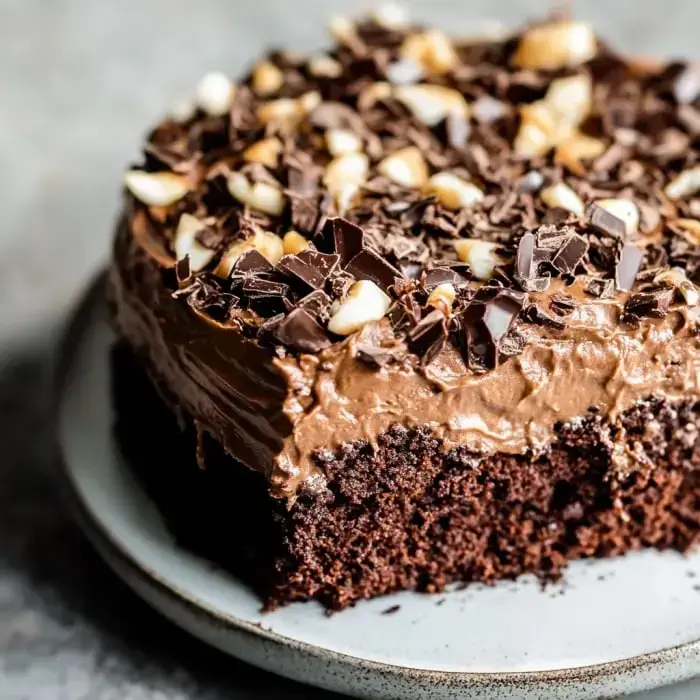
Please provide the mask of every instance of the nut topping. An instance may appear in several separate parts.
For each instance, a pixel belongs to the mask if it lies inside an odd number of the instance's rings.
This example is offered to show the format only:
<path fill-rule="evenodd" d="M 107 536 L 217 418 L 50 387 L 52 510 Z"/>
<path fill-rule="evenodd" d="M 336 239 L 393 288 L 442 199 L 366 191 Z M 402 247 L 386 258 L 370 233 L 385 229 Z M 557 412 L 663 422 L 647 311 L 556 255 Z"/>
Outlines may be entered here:
<path fill-rule="evenodd" d="M 205 75 L 200 81 L 196 89 L 196 101 L 199 107 L 208 115 L 214 117 L 222 116 L 228 113 L 232 107 L 236 92 L 236 87 L 228 77 L 222 73 L 218 72 L 213 72 Z"/>
<path fill-rule="evenodd" d="M 251 184 L 244 174 L 239 172 L 233 172 L 229 174 L 227 182 L 229 191 L 233 197 L 252 208 L 265 213 L 278 216 L 282 213 L 285 203 L 281 187 L 268 182 L 259 181 Z"/>
<path fill-rule="evenodd" d="M 471 183 L 450 172 L 446 171 L 432 175 L 424 189 L 427 194 L 434 194 L 442 205 L 451 210 L 457 210 L 473 206 L 484 199 L 484 194 L 480 189 Z"/>
<path fill-rule="evenodd" d="M 597 53 L 597 41 L 592 28 L 587 23 L 567 20 L 558 20 L 547 24 L 531 26 L 522 35 L 512 62 L 518 67 L 530 70 L 543 70 L 554 71 L 577 66 L 594 58 Z"/>
<path fill-rule="evenodd" d="M 397 184 L 409 188 L 418 188 L 423 186 L 428 178 L 428 167 L 419 149 L 413 145 L 402 149 L 386 157 L 378 166 L 379 172 Z"/>
<path fill-rule="evenodd" d="M 309 241 L 303 236 L 296 231 L 290 230 L 285 235 L 283 239 L 283 252 L 285 255 L 292 254 L 296 254 L 309 247 Z"/>
<path fill-rule="evenodd" d="M 124 174 L 124 183 L 129 191 L 141 202 L 150 206 L 159 206 L 166 207 L 180 200 L 189 190 L 188 182 L 181 176 L 171 172 L 161 172 L 153 173 L 137 170 L 131 170 Z"/>
<path fill-rule="evenodd" d="M 577 215 L 583 214 L 584 210 L 584 206 L 583 202 L 580 198 L 569 186 L 561 182 L 541 190 L 542 201 L 550 208 L 560 208 Z"/>
<path fill-rule="evenodd" d="M 373 282 L 365 280 L 361 280 L 354 283 L 350 289 L 345 300 L 338 305 L 328 323 L 328 330 L 338 335 L 347 336 L 359 330 L 369 322 L 381 320 L 387 313 L 391 303 L 390 297 L 386 294 Z"/>
<path fill-rule="evenodd" d="M 413 114 L 417 118 L 428 126 L 435 126 L 452 114 L 459 115 L 465 119 L 469 118 L 469 107 L 463 96 L 458 91 L 441 85 L 425 84 L 398 86 L 395 90 L 395 97 L 407 107 Z"/>
<path fill-rule="evenodd" d="M 181 215 L 174 237 L 173 246 L 176 260 L 180 261 L 189 256 L 189 266 L 192 271 L 196 272 L 202 269 L 211 261 L 215 254 L 215 250 L 207 248 L 197 241 L 196 237 L 198 233 L 204 229 L 206 225 L 195 217 L 186 213 Z"/>
<path fill-rule="evenodd" d="M 362 151 L 362 140 L 352 131 L 345 129 L 330 129 L 326 134 L 326 142 L 330 153 L 334 156 L 339 156 L 350 153 Z"/>
<path fill-rule="evenodd" d="M 282 152 L 282 144 L 280 140 L 275 137 L 270 137 L 255 143 L 247 148 L 243 154 L 244 160 L 247 162 L 259 163 L 274 170 L 278 166 L 279 157 Z"/>
<path fill-rule="evenodd" d="M 252 79 L 252 85 L 254 92 L 258 95 L 263 97 L 271 95 L 279 91 L 283 84 L 284 76 L 281 70 L 272 63 L 268 61 L 264 61 L 256 66 L 253 72 Z"/>
<path fill-rule="evenodd" d="M 497 244 L 485 241 L 473 239 L 458 239 L 455 243 L 455 250 L 460 261 L 468 263 L 472 272 L 477 279 L 484 280 L 490 279 L 493 275 L 495 268 L 499 265 L 503 264 L 504 260 L 495 252 L 499 247 Z"/>
<path fill-rule="evenodd" d="M 228 247 L 222 256 L 214 272 L 218 276 L 225 279 L 230 276 L 235 264 L 242 255 L 251 250 L 255 250 L 259 253 L 273 266 L 279 262 L 284 254 L 284 245 L 282 239 L 274 233 L 266 231 L 257 231 L 255 234 L 243 240 L 236 241 Z"/>

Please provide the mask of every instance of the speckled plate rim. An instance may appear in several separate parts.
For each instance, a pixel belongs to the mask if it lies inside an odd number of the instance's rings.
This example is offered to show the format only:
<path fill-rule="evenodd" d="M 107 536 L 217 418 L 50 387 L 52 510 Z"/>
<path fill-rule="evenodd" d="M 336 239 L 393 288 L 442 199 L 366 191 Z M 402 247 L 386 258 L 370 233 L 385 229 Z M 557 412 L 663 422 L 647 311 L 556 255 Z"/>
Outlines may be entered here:
<path fill-rule="evenodd" d="M 95 305 L 102 300 L 104 275 L 101 271 L 87 286 L 74 307 L 58 345 L 53 371 L 53 431 L 57 444 L 57 478 L 59 490 L 83 531 L 107 564 L 141 597 L 167 618 L 207 643 L 242 660 L 285 677 L 329 690 L 361 697 L 403 700 L 407 697 L 418 699 L 459 698 L 464 700 L 514 698 L 541 700 L 547 698 L 589 700 L 643 691 L 690 679 L 700 674 L 700 639 L 647 654 L 600 664 L 548 671 L 500 672 L 482 673 L 418 669 L 368 660 L 330 650 L 285 636 L 215 609 L 139 564 L 93 515 L 84 501 L 67 465 L 59 434 L 62 399 L 77 347 L 87 326 Z"/>

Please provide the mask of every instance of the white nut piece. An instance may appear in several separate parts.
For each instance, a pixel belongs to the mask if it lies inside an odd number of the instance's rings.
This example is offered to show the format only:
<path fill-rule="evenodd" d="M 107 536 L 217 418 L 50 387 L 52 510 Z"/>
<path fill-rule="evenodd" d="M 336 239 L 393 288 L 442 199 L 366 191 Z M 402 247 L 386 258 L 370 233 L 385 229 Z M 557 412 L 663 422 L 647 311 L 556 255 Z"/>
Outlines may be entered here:
<path fill-rule="evenodd" d="M 571 172 L 581 176 L 585 176 L 586 171 L 581 161 L 590 161 L 602 155 L 606 151 L 607 145 L 601 140 L 578 132 L 555 147 L 555 162 L 560 163 L 567 167 Z"/>
<path fill-rule="evenodd" d="M 592 80 L 586 73 L 572 76 L 553 80 L 548 89 L 544 99 L 548 106 L 560 117 L 573 126 L 579 125 L 590 113 L 592 104 Z"/>
<path fill-rule="evenodd" d="M 243 153 L 243 157 L 246 162 L 259 163 L 273 169 L 277 167 L 280 155 L 283 149 L 281 141 L 275 137 L 271 137 L 261 140 L 248 147 Z"/>
<path fill-rule="evenodd" d="M 284 254 L 284 245 L 282 239 L 277 235 L 268 231 L 257 231 L 254 235 L 244 240 L 236 241 L 227 248 L 213 273 L 222 278 L 229 278 L 237 260 L 247 251 L 256 250 L 273 266 L 277 264 Z"/>
<path fill-rule="evenodd" d="M 700 302 L 700 293 L 697 288 L 687 277 L 685 270 L 678 267 L 674 267 L 663 271 L 656 275 L 654 279 L 654 283 L 664 283 L 674 287 L 680 292 L 688 305 L 695 306 Z"/>
<path fill-rule="evenodd" d="M 505 261 L 495 252 L 499 246 L 495 243 L 473 239 L 460 239 L 455 242 L 455 248 L 458 258 L 469 265 L 474 276 L 480 280 L 487 280 L 491 278 L 496 267 Z"/>
<path fill-rule="evenodd" d="M 207 74 L 201 79 L 196 88 L 196 101 L 199 107 L 208 115 L 214 117 L 222 116 L 229 112 L 235 99 L 236 87 L 232 81 L 224 74 L 219 72 L 212 72 Z"/>
<path fill-rule="evenodd" d="M 190 189 L 187 180 L 183 177 L 171 172 L 159 172 L 153 173 L 137 170 L 126 171 L 124 178 L 124 184 L 136 199 L 149 206 L 168 206 L 180 200 Z"/>
<path fill-rule="evenodd" d="M 551 148 L 576 136 L 576 129 L 585 119 L 591 110 L 592 96 L 592 83 L 587 75 L 577 75 L 552 81 L 545 98 L 521 107 L 521 124 L 514 143 L 514 150 L 519 156 L 532 157 L 546 154 Z"/>
<path fill-rule="evenodd" d="M 328 324 L 328 330 L 338 335 L 347 336 L 359 330 L 371 321 L 379 321 L 386 315 L 391 303 L 389 296 L 384 292 L 372 281 L 360 280 L 352 285 L 345 300 L 341 302 L 331 317 Z"/>
<path fill-rule="evenodd" d="M 310 244 L 306 238 L 294 230 L 290 230 L 285 235 L 283 239 L 283 251 L 285 255 L 290 254 L 296 254 L 308 248 Z"/>
<path fill-rule="evenodd" d="M 450 39 L 447 35 L 435 28 L 424 32 L 408 35 L 399 50 L 400 57 L 404 59 L 411 59 L 421 66 L 426 75 L 441 76 L 455 68 L 458 62 L 458 56 Z"/>
<path fill-rule="evenodd" d="M 632 235 L 638 231 L 640 220 L 640 215 L 639 208 L 633 200 L 622 198 L 599 199 L 594 203 L 624 222 L 627 235 Z"/>
<path fill-rule="evenodd" d="M 243 173 L 233 172 L 228 175 L 227 184 L 229 191 L 234 198 L 256 210 L 272 215 L 278 216 L 283 212 L 285 202 L 281 186 L 263 181 L 251 183 Z"/>
<path fill-rule="evenodd" d="M 338 78 L 342 73 L 342 66 L 338 61 L 327 55 L 322 54 L 311 58 L 308 62 L 308 69 L 311 75 L 315 77 L 330 78 Z"/>
<path fill-rule="evenodd" d="M 427 304 L 441 311 L 445 316 L 450 316 L 456 296 L 456 291 L 454 287 L 451 283 L 443 283 L 434 288 L 430 293 L 427 300 Z"/>
<path fill-rule="evenodd" d="M 680 228 L 681 228 L 685 235 L 686 240 L 691 243 L 696 245 L 700 245 L 700 220 L 685 218 L 681 218 L 674 221 L 673 223 Z"/>
<path fill-rule="evenodd" d="M 583 214 L 585 206 L 583 202 L 576 192 L 563 182 L 559 182 L 542 190 L 541 197 L 545 205 L 551 208 L 561 208 L 577 215 Z"/>
<path fill-rule="evenodd" d="M 215 254 L 215 251 L 208 248 L 199 243 L 196 238 L 197 234 L 206 227 L 206 224 L 190 214 L 184 213 L 179 220 L 174 237 L 173 244 L 176 260 L 180 261 L 189 255 L 189 265 L 191 270 L 196 272 L 202 269 L 211 261 Z"/>
<path fill-rule="evenodd" d="M 265 103 L 259 106 L 257 110 L 258 119 L 264 124 L 279 130 L 290 130 L 296 128 L 301 120 L 320 104 L 322 99 L 320 93 L 312 90 L 296 99 L 288 98 L 282 98 Z"/>
<path fill-rule="evenodd" d="M 338 215 L 343 216 L 351 209 L 359 198 L 360 190 L 360 185 L 349 183 L 351 184 L 345 184 L 335 188 L 331 188 Z"/>
<path fill-rule="evenodd" d="M 402 5 L 393 2 L 381 5 L 372 15 L 373 20 L 378 24 L 389 29 L 401 29 L 409 26 L 409 16 L 406 10 Z"/>
<path fill-rule="evenodd" d="M 484 199 L 484 194 L 477 186 L 450 172 L 445 171 L 433 175 L 428 181 L 424 189 L 427 194 L 434 194 L 442 205 L 451 210 L 457 210 L 473 206 Z"/>
<path fill-rule="evenodd" d="M 523 33 L 513 58 L 513 63 L 520 68 L 532 70 L 556 70 L 577 66 L 594 58 L 597 53 L 597 42 L 595 34 L 591 26 L 585 22 L 566 20 L 559 20 L 530 27 Z"/>
<path fill-rule="evenodd" d="M 410 146 L 401 149 L 387 156 L 377 166 L 378 172 L 399 185 L 410 188 L 420 188 L 426 184 L 429 174 L 427 164 L 420 150 L 414 146 Z"/>
<path fill-rule="evenodd" d="M 395 98 L 406 106 L 413 115 L 428 126 L 435 126 L 450 115 L 454 114 L 469 118 L 469 106 L 461 93 L 454 89 L 439 85 L 425 84 L 405 85 L 397 87 L 395 91 Z"/>
<path fill-rule="evenodd" d="M 175 104 L 168 114 L 169 119 L 177 123 L 182 124 L 188 122 L 195 117 L 197 109 L 197 103 L 192 99 L 183 99 Z"/>
<path fill-rule="evenodd" d="M 674 200 L 683 198 L 694 194 L 700 190 L 700 165 L 699 165 L 683 171 L 666 186 L 665 193 L 669 198 Z"/>
<path fill-rule="evenodd" d="M 339 43 L 350 45 L 357 41 L 357 37 L 356 28 L 354 22 L 348 18 L 343 16 L 336 16 L 329 19 L 328 27 L 331 34 Z"/>
<path fill-rule="evenodd" d="M 388 83 L 383 81 L 379 81 L 370 84 L 360 92 L 357 103 L 360 110 L 370 109 L 376 102 L 389 99 L 393 95 L 392 86 Z"/>
<path fill-rule="evenodd" d="M 283 72 L 275 65 L 269 61 L 263 61 L 254 68 L 252 76 L 252 87 L 254 92 L 258 95 L 263 97 L 271 95 L 275 93 L 282 87 L 284 80 Z"/>
<path fill-rule="evenodd" d="M 334 189 L 347 185 L 360 185 L 365 183 L 367 179 L 369 171 L 369 159 L 367 155 L 363 153 L 347 153 L 333 159 L 327 166 L 324 173 L 323 180 L 324 184 L 330 189 Z"/>
<path fill-rule="evenodd" d="M 358 152 L 362 150 L 362 141 L 360 137 L 352 131 L 345 129 L 329 129 L 325 135 L 326 144 L 330 153 L 334 156 L 338 156 L 350 153 Z"/>

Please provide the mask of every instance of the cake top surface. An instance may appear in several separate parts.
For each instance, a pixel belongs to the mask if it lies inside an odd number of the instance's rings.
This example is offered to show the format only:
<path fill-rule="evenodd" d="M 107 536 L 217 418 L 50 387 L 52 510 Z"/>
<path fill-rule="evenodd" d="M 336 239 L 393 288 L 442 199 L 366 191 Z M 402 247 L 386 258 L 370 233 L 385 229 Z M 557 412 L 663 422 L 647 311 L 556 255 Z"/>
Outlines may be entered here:
<path fill-rule="evenodd" d="M 530 327 L 548 335 L 563 332 L 589 303 L 608 308 L 604 322 L 634 327 L 697 304 L 700 271 L 700 129 L 700 65 L 623 58 L 601 42 L 587 24 L 560 16 L 529 26 L 520 32 L 455 39 L 436 29 L 412 25 L 398 8 L 389 6 L 362 20 L 335 19 L 330 26 L 337 43 L 329 52 L 305 58 L 283 51 L 272 52 L 236 84 L 220 73 L 203 77 L 193 103 L 182 105 L 148 135 L 143 163 L 125 175 L 131 196 L 130 225 L 134 235 L 167 272 L 164 278 L 180 301 L 214 324 L 233 327 L 284 355 L 318 352 L 383 318 L 391 333 L 375 334 L 373 342 L 356 344 L 358 358 L 373 368 L 410 358 L 427 367 L 448 342 L 458 348 L 468 370 L 480 373 L 521 352 Z"/>

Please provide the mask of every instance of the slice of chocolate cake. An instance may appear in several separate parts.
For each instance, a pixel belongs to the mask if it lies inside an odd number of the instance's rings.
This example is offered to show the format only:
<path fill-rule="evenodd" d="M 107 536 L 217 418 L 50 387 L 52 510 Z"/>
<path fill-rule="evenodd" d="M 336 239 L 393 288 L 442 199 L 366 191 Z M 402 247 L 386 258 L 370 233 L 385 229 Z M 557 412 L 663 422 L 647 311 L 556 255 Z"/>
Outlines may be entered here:
<path fill-rule="evenodd" d="M 245 576 L 270 606 L 314 598 L 333 609 L 404 588 L 437 591 L 452 581 L 493 581 L 527 572 L 554 578 L 572 558 L 612 556 L 643 547 L 686 549 L 700 537 L 700 306 L 700 72 L 692 63 L 631 60 L 608 49 L 584 23 L 558 17 L 507 36 L 452 40 L 439 30 L 409 25 L 394 9 L 359 22 L 332 22 L 336 45 L 326 54 L 306 58 L 277 50 L 236 85 L 218 73 L 203 78 L 190 109 L 181 108 L 149 133 L 142 162 L 125 175 L 127 192 L 109 283 L 110 308 L 121 340 L 114 358 L 120 442 L 182 542 Z"/>

